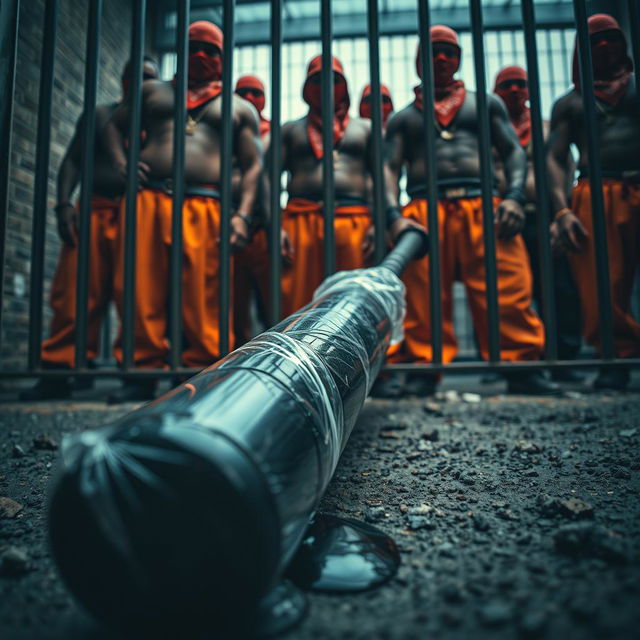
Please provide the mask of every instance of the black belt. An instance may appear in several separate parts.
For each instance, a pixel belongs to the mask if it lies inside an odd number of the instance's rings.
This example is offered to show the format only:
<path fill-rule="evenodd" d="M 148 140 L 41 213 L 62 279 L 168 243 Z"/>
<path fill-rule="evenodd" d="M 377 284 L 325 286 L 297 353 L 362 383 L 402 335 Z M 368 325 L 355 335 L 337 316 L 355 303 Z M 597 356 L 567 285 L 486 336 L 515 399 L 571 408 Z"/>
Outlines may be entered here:
<path fill-rule="evenodd" d="M 480 185 L 468 185 L 438 185 L 437 194 L 438 199 L 447 199 L 451 200 L 456 199 L 482 197 L 482 189 Z M 427 199 L 427 189 L 418 188 L 407 191 L 411 199 Z M 494 196 L 498 195 L 495 190 L 491 193 Z"/>
<path fill-rule="evenodd" d="M 620 170 L 616 171 L 612 170 L 603 170 L 600 171 L 603 178 L 608 178 L 625 181 L 636 183 L 640 183 L 640 169 L 624 170 Z M 584 179 L 589 178 L 589 171 L 587 167 L 579 169 L 579 179 Z"/>
<path fill-rule="evenodd" d="M 185 187 L 184 195 L 191 197 L 196 196 L 220 199 L 220 193 L 218 189 L 213 187 L 208 187 L 203 185 L 187 184 Z M 162 191 L 168 195 L 173 195 L 174 189 L 173 179 L 167 179 L 161 180 L 155 179 L 147 181 L 144 186 L 147 188 L 154 189 Z"/>
<path fill-rule="evenodd" d="M 335 200 L 334 204 L 335 208 L 351 206 L 365 206 L 370 207 L 371 203 L 367 201 L 365 197 L 352 196 L 345 196 Z M 322 207 L 324 206 L 324 202 L 313 197 L 309 197 L 304 195 L 290 194 L 288 200 L 297 199 L 301 199 L 316 203 Z"/>

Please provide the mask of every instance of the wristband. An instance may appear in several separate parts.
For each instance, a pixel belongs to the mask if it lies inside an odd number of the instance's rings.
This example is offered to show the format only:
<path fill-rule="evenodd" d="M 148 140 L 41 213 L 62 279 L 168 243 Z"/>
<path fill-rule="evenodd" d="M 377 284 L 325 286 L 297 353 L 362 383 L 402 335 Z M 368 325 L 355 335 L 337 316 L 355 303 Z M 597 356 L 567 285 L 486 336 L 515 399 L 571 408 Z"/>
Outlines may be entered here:
<path fill-rule="evenodd" d="M 561 209 L 554 215 L 554 220 L 558 220 L 562 217 L 567 214 L 572 214 L 573 212 L 572 210 L 566 207 L 565 207 Z"/>
<path fill-rule="evenodd" d="M 526 203 L 526 196 L 524 192 L 521 188 L 517 187 L 512 187 L 507 190 L 504 196 L 503 200 L 513 200 L 517 202 L 523 207 Z"/>
<path fill-rule="evenodd" d="M 386 226 L 388 230 L 396 220 L 403 217 L 401 211 L 400 207 L 393 205 L 389 205 L 386 210 Z"/>
<path fill-rule="evenodd" d="M 252 217 L 246 214 L 241 213 L 239 212 L 235 212 L 232 217 L 239 217 L 244 221 L 248 228 L 251 228 L 253 221 Z"/>

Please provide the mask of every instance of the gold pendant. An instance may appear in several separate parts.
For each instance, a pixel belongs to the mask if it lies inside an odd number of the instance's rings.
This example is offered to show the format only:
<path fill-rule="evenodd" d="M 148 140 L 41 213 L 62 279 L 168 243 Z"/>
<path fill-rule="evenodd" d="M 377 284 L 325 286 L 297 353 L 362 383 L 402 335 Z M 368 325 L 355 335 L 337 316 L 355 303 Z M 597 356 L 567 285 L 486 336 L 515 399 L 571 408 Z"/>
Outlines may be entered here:
<path fill-rule="evenodd" d="M 187 122 L 185 127 L 185 131 L 186 135 L 193 135 L 196 129 L 198 122 L 190 116 L 188 116 Z"/>
<path fill-rule="evenodd" d="M 455 138 L 455 133 L 446 129 L 443 129 L 440 133 L 440 137 L 445 140 L 451 140 Z"/>

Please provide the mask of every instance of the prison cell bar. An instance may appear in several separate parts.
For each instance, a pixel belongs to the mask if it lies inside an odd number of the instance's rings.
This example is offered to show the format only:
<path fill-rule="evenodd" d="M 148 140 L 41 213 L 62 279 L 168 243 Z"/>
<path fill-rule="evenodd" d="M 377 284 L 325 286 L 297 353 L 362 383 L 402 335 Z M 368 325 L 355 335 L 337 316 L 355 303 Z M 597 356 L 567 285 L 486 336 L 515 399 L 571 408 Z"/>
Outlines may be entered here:
<path fill-rule="evenodd" d="M 553 286 L 553 263 L 551 257 L 549 223 L 551 216 L 549 211 L 550 193 L 546 164 L 539 83 L 540 79 L 535 27 L 534 0 L 522 0 L 521 4 L 528 74 L 529 99 L 531 114 L 533 157 L 536 191 L 536 210 L 537 236 L 542 287 L 542 309 L 545 331 L 545 359 L 554 361 L 557 357 L 556 307 Z"/>
<path fill-rule="evenodd" d="M 634 63 L 634 67 L 636 86 L 636 92 L 640 91 L 640 5 L 637 0 L 628 0 L 628 9 L 632 48 Z"/>
<path fill-rule="evenodd" d="M 274 326 L 280 319 L 281 309 L 281 263 L 280 248 L 281 214 L 280 206 L 282 165 L 281 158 L 281 87 L 282 70 L 281 66 L 282 54 L 282 0 L 272 0 L 271 5 L 270 25 L 271 37 L 271 117 L 269 159 L 269 183 L 270 187 L 269 218 L 269 227 L 268 231 L 270 276 L 269 285 L 269 323 Z"/>
<path fill-rule="evenodd" d="M 2 345 L 2 330 L 4 291 L 6 234 L 8 212 L 8 191 L 11 161 L 13 110 L 19 17 L 20 7 L 20 0 L 0 4 L 0 86 L 4 87 L 4 99 L 0 103 L 0 135 L 3 142 L 0 149 L 0 350 Z"/>
<path fill-rule="evenodd" d="M 596 275 L 600 326 L 599 327 L 600 345 L 602 356 L 607 360 L 614 358 L 612 301 L 608 264 L 607 232 L 605 218 L 602 173 L 600 162 L 599 126 L 593 84 L 594 80 L 593 75 L 590 37 L 588 29 L 586 2 L 582 0 L 573 0 L 576 24 L 581 86 L 586 124 L 585 133 L 587 141 L 589 178 L 596 263 Z"/>
<path fill-rule="evenodd" d="M 125 371 L 134 365 L 136 299 L 136 254 L 138 171 L 140 144 L 142 98 L 142 63 L 144 50 L 145 28 L 146 0 L 136 0 L 133 6 L 133 19 L 130 50 L 131 55 L 130 113 L 126 189 L 126 203 L 124 231 L 124 282 L 122 328 L 122 355 Z"/>
<path fill-rule="evenodd" d="M 428 267 L 429 271 L 429 296 L 432 352 L 432 362 L 439 365 L 442 361 L 442 309 L 438 201 L 437 166 L 435 152 L 436 137 L 435 122 L 435 104 L 430 16 L 429 3 L 424 0 L 418 0 L 420 48 L 421 54 L 423 102 L 423 126 L 425 153 L 427 212 L 427 222 L 429 237 Z"/>
<path fill-rule="evenodd" d="M 83 108 L 84 117 L 81 138 L 82 162 L 77 260 L 75 332 L 75 367 L 80 369 L 87 365 L 88 286 L 91 256 L 90 251 L 90 242 L 92 219 L 91 205 L 93 189 L 96 129 L 96 108 L 101 27 L 102 0 L 91 0 L 88 10 L 85 71 L 84 101 Z"/>
<path fill-rule="evenodd" d="M 171 368 L 175 370 L 182 364 L 182 280 L 183 258 L 183 207 L 185 187 L 184 171 L 185 167 L 185 136 L 187 79 L 188 67 L 188 35 L 190 0 L 177 0 L 176 54 L 177 58 L 175 89 L 175 104 L 173 144 L 173 179 L 170 261 L 169 312 L 170 352 L 169 356 Z"/>
<path fill-rule="evenodd" d="M 323 179 L 324 263 L 324 273 L 326 277 L 336 271 L 335 231 L 334 223 L 335 217 L 334 172 L 333 150 L 334 146 L 333 137 L 334 101 L 334 83 L 332 65 L 332 29 L 331 0 L 324 0 L 321 4 L 321 30 L 322 52 L 321 89 L 322 137 L 323 147 L 322 170 Z"/>
<path fill-rule="evenodd" d="M 40 72 L 40 82 L 38 98 L 38 119 L 33 206 L 29 312 L 29 331 L 28 364 L 29 368 L 38 368 L 41 363 L 41 348 L 42 330 L 45 238 L 48 203 L 48 185 L 53 87 L 58 15 L 58 0 L 47 0 L 45 7 Z"/>
<path fill-rule="evenodd" d="M 374 258 L 376 265 L 382 261 L 385 251 L 385 238 L 386 216 L 382 145 L 382 100 L 380 74 L 379 37 L 380 37 L 378 4 L 377 0 L 367 0 L 367 11 L 371 92 L 370 98 L 372 121 L 372 173 L 374 204 L 372 219 L 375 227 L 375 245 Z"/>

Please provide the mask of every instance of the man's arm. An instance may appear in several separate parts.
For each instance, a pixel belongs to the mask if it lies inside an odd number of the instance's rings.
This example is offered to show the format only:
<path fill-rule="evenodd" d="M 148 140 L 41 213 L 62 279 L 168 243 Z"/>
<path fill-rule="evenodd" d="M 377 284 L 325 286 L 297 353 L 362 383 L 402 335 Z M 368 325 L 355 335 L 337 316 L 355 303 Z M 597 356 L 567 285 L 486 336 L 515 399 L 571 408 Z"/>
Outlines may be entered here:
<path fill-rule="evenodd" d="M 496 210 L 495 222 L 499 225 L 498 237 L 504 239 L 511 238 L 521 231 L 525 220 L 523 208 L 526 198 L 525 191 L 527 171 L 527 160 L 526 155 L 509 120 L 507 112 L 501 101 L 489 95 L 489 107 L 492 144 L 497 150 L 502 160 L 507 184 L 504 198 Z"/>

